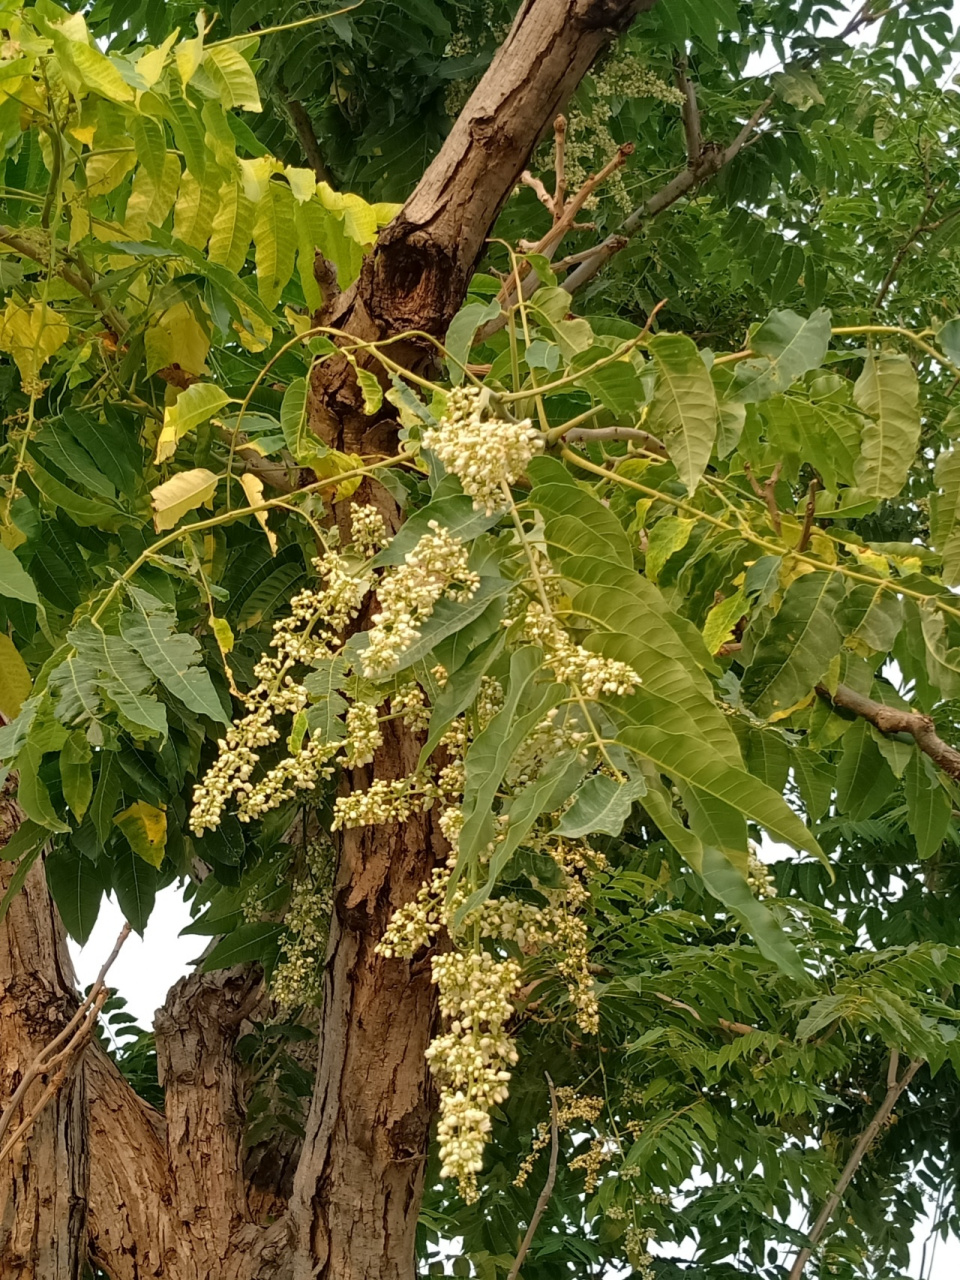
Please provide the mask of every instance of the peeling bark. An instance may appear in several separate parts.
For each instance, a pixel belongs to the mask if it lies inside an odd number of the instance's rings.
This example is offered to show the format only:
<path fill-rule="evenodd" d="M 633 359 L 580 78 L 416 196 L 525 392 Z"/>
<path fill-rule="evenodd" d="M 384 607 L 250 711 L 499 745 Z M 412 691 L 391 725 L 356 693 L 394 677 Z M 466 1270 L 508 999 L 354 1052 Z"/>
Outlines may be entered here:
<path fill-rule="evenodd" d="M 82 1073 L 73 1073 L 0 1168 L 0 1275 L 6 1280 L 79 1280 L 85 1259 L 84 1220 L 88 1164 L 85 1137 L 85 1094 Z M 47 895 L 42 860 L 37 860 L 12 903 L 0 933 L 0 1101 L 10 1097 L 19 1083 L 23 1069 L 42 1047 L 61 1030 L 77 1007 L 74 976 L 62 929 Z M 10 781 L 0 790 L 0 848 L 6 845 L 23 820 Z M 17 1124 L 39 1097 L 46 1082 L 42 1077 L 26 1096 Z M 16 864 L 0 860 L 0 894 L 2 898 Z"/>

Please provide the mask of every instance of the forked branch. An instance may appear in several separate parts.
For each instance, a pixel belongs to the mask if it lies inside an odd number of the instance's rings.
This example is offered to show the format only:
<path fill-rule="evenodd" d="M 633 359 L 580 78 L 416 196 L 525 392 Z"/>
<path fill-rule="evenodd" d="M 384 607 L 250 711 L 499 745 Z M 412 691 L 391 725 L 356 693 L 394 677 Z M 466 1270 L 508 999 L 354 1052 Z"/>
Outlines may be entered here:
<path fill-rule="evenodd" d="M 923 713 L 892 707 L 859 693 L 848 686 L 839 684 L 833 692 L 820 684 L 815 690 L 821 698 L 868 721 L 884 734 L 907 733 L 913 737 L 919 749 L 932 759 L 938 767 L 955 779 L 960 780 L 960 752 L 939 737 L 933 718 Z"/>
<path fill-rule="evenodd" d="M 861 1162 L 882 1128 L 889 1119 L 902 1094 L 923 1064 L 923 1059 L 913 1059 L 898 1078 L 899 1055 L 894 1048 L 889 1059 L 886 1092 L 878 1109 L 860 1136 L 832 1191 L 825 1202 L 813 1226 L 808 1233 L 808 1244 L 800 1250 L 789 1273 L 788 1280 L 801 1280 L 806 1265 L 824 1234 Z"/>

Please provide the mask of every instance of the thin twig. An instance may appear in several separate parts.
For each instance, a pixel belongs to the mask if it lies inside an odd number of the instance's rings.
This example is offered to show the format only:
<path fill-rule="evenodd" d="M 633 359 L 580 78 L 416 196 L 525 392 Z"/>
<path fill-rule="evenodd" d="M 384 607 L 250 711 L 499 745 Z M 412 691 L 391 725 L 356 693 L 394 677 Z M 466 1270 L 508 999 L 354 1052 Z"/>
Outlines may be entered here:
<path fill-rule="evenodd" d="M 325 164 L 311 118 L 302 102 L 286 95 L 283 91 L 283 104 L 296 134 L 305 158 L 316 177 L 318 182 L 330 183 L 330 174 Z"/>
<path fill-rule="evenodd" d="M 561 114 L 556 117 L 554 123 L 555 145 L 555 190 L 553 199 L 554 209 L 554 220 L 558 221 L 564 210 L 566 193 L 565 156 L 565 144 L 567 125 L 566 117 Z"/>
<path fill-rule="evenodd" d="M 552 1194 L 556 1179 L 559 1147 L 559 1131 L 558 1104 L 555 1088 L 549 1075 L 546 1075 L 551 1101 L 551 1148 L 548 1175 L 536 1205 L 527 1230 L 507 1277 L 507 1280 L 516 1280 Z"/>
<path fill-rule="evenodd" d="M 688 65 L 686 57 L 679 57 L 676 64 L 676 74 L 678 87 L 683 94 L 685 100 L 680 112 L 685 134 L 688 162 L 688 167 L 692 169 L 699 163 L 703 150 L 703 143 L 700 113 L 697 101 L 695 87 L 687 73 Z"/>
<path fill-rule="evenodd" d="M 541 204 L 545 206 L 551 215 L 555 215 L 555 204 L 554 199 L 547 190 L 543 182 L 528 170 L 524 170 L 521 176 L 521 183 L 527 186 L 533 190 Z"/>
<path fill-rule="evenodd" d="M 26 1070 L 7 1106 L 0 1115 L 0 1145 L 31 1085 L 39 1078 L 48 1077 L 47 1085 L 41 1097 L 17 1127 L 7 1142 L 0 1147 L 0 1163 L 6 1157 L 20 1139 L 32 1126 L 43 1109 L 57 1091 L 72 1061 L 91 1036 L 100 1012 L 110 993 L 105 986 L 105 978 L 131 931 L 130 925 L 126 923 L 89 992 L 67 1024 L 50 1042 L 41 1049 Z"/>
<path fill-rule="evenodd" d="M 761 486 L 755 477 L 749 463 L 744 463 L 744 471 L 756 495 L 764 500 L 770 516 L 772 526 L 778 537 L 782 531 L 781 514 L 776 502 L 775 490 L 782 468 L 782 463 L 778 462 L 768 480 Z"/>
<path fill-rule="evenodd" d="M 799 1253 L 790 1271 L 788 1280 L 801 1280 L 806 1263 L 812 1255 L 841 1201 L 848 1186 L 877 1135 L 892 1113 L 900 1097 L 923 1063 L 923 1059 L 913 1059 L 898 1080 L 897 1073 L 899 1059 L 897 1051 L 892 1050 L 888 1067 L 886 1093 L 877 1111 L 859 1138 L 849 1158 L 808 1235 L 808 1243 Z"/>
<path fill-rule="evenodd" d="M 805 509 L 804 520 L 796 550 L 801 553 L 806 550 L 811 538 L 816 510 L 816 494 L 820 487 L 820 479 L 814 478 L 810 484 Z"/>
<path fill-rule="evenodd" d="M 691 1014 L 696 1021 L 703 1023 L 704 1021 L 700 1013 L 693 1006 L 655 990 L 652 995 L 669 1005 L 683 1010 Z M 720 1017 L 716 1021 L 722 1029 L 738 1035 L 746 1035 L 755 1033 L 758 1029 L 752 1026 Z"/>

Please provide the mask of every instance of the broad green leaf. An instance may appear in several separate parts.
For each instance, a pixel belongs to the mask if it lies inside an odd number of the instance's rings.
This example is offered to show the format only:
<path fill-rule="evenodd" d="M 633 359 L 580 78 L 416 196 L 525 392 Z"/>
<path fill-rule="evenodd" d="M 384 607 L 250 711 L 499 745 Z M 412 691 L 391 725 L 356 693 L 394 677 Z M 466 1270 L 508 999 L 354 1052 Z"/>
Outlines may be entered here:
<path fill-rule="evenodd" d="M 38 604 L 38 595 L 34 582 L 24 569 L 14 552 L 0 542 L 0 596 L 23 601 L 30 604 Z"/>
<path fill-rule="evenodd" d="M 662 439 L 681 480 L 691 494 L 695 491 L 711 455 L 716 437 L 718 420 L 717 402 L 712 380 L 693 341 L 685 335 L 662 333 L 650 338 L 648 345 L 656 366 L 657 377 L 645 427 Z"/>
<path fill-rule="evenodd" d="M 98 672 L 98 685 L 105 697 L 115 705 L 122 720 L 142 736 L 166 737 L 167 725 L 165 709 L 149 691 L 155 678 L 137 652 L 123 638 L 106 633 L 88 617 L 84 617 L 68 634 L 67 638 L 76 649 L 79 657 L 91 663 Z"/>
<path fill-rule="evenodd" d="M 157 533 L 174 528 L 185 514 L 209 502 L 213 497 L 218 484 L 218 477 L 204 467 L 178 473 L 169 480 L 151 490 L 151 503 L 154 513 L 154 525 Z"/>
<path fill-rule="evenodd" d="M 528 733 L 563 696 L 563 685 L 539 683 L 542 667 L 542 653 L 538 648 L 526 647 L 512 653 L 503 706 L 469 746 L 465 757 L 464 822 L 460 837 L 457 869 L 451 880 L 451 889 L 465 875 L 470 888 L 470 877 L 480 854 L 492 840 L 495 829 L 495 801 L 500 784 L 512 757 Z"/>
<path fill-rule="evenodd" d="M 31 478 L 45 498 L 63 511 L 81 528 L 95 527 L 114 530 L 129 522 L 129 518 L 115 506 L 100 500 L 90 499 L 75 491 L 73 487 L 64 484 L 44 469 L 35 461 L 31 468 Z"/>
<path fill-rule="evenodd" d="M 112 753 L 102 753 L 100 759 L 100 772 L 90 808 L 90 816 L 102 846 L 106 843 L 113 829 L 113 820 L 121 793 L 121 783 L 120 770 L 115 757 Z"/>
<path fill-rule="evenodd" d="M 633 568 L 633 546 L 614 514 L 590 493 L 576 484 L 547 482 L 539 483 L 536 478 L 541 472 L 534 470 L 531 463 L 531 478 L 535 481 L 527 501 L 543 513 L 546 523 L 546 535 L 552 558 L 557 560 L 561 568 L 564 555 L 592 555 L 605 557 L 628 568 Z"/>
<path fill-rule="evenodd" d="M 843 580 L 837 574 L 817 571 L 797 578 L 785 592 L 782 604 L 755 645 L 752 660 L 744 674 L 741 688 L 744 701 L 757 716 L 775 720 L 809 695 L 841 648 L 842 634 L 834 614 L 844 594 Z"/>
<path fill-rule="evenodd" d="M 240 924 L 218 943 L 204 961 L 203 967 L 206 972 L 229 967 L 238 964 L 259 963 L 269 969 L 275 964 L 284 930 L 283 926 L 264 922 Z"/>
<path fill-rule="evenodd" d="M 56 717 L 66 726 L 82 725 L 96 719 L 99 713 L 101 704 L 98 669 L 90 660 L 73 655 L 62 662 L 49 674 L 48 687 L 54 699 Z"/>
<path fill-rule="evenodd" d="M 907 819 L 910 830 L 916 841 L 918 855 L 922 861 L 934 856 L 939 850 L 949 827 L 952 813 L 951 802 L 938 777 L 935 767 L 919 750 L 914 750 L 904 774 L 904 791 L 907 807 Z"/>
<path fill-rule="evenodd" d="M 158 868 L 163 860 L 167 836 L 167 813 L 139 799 L 113 818 L 113 822 L 122 832 L 134 853 L 153 867 Z"/>
<path fill-rule="evenodd" d="M 343 717 L 348 705 L 340 692 L 345 676 L 348 664 L 341 655 L 330 660 L 321 661 L 315 664 L 315 669 L 306 676 L 303 683 L 310 697 L 310 704 L 307 710 L 307 726 L 315 739 L 330 743 L 342 740 L 347 735 Z"/>
<path fill-rule="evenodd" d="M 395 672 L 406 670 L 428 656 L 441 642 L 463 630 L 482 615 L 496 602 L 502 602 L 513 586 L 512 582 L 505 579 L 481 576 L 479 587 L 469 601 L 461 602 L 445 598 L 438 601 L 431 615 L 422 626 L 419 637 L 400 655 Z"/>
<path fill-rule="evenodd" d="M 73 847 L 68 846 L 49 853 L 43 862 L 48 886 L 68 933 L 81 945 L 86 942 L 97 920 L 103 892 L 99 878 L 89 860 Z"/>
<path fill-rule="evenodd" d="M 728 908 L 747 930 L 756 943 L 762 955 L 792 977 L 807 982 L 807 976 L 801 960 L 794 946 L 778 924 L 770 908 L 753 894 L 741 873 L 716 849 L 704 845 L 700 874 L 709 892 Z"/>
<path fill-rule="evenodd" d="M 295 460 L 299 462 L 317 451 L 321 443 L 309 430 L 307 418 L 308 384 L 306 377 L 297 377 L 290 382 L 284 393 L 280 411 L 280 421 L 286 445 Z"/>
<path fill-rule="evenodd" d="M 405 558 L 429 531 L 431 523 L 435 522 L 466 544 L 501 521 L 500 513 L 488 515 L 474 508 L 472 499 L 460 492 L 456 492 L 434 497 L 429 503 L 411 514 L 388 545 L 374 558 L 373 565 L 379 567 L 402 564 Z"/>
<path fill-rule="evenodd" d="M 859 491 L 874 498 L 895 497 L 902 488 L 915 457 L 920 435 L 919 390 L 916 374 L 907 356 L 882 353 L 878 356 L 869 353 L 854 388 L 854 402 L 868 416 L 863 432 L 861 454 L 855 466 L 855 484 Z"/>
<path fill-rule="evenodd" d="M 498 630 L 475 648 L 461 665 L 448 675 L 447 682 L 439 692 L 434 702 L 426 741 L 421 751 L 418 768 L 422 770 L 455 717 L 463 712 L 476 698 L 483 678 L 502 650 L 506 639 L 502 630 Z"/>
<path fill-rule="evenodd" d="M 199 643 L 193 635 L 179 631 L 175 611 L 148 593 L 130 585 L 127 592 L 135 611 L 124 613 L 121 618 L 121 635 L 137 651 L 146 665 L 168 691 L 195 713 L 207 716 L 221 724 L 229 723 L 229 717 L 224 711 L 208 673 L 201 664 L 202 655 Z"/>
<path fill-rule="evenodd" d="M 737 388 L 732 397 L 740 401 L 761 399 L 784 392 L 805 373 L 820 367 L 826 355 L 831 336 L 830 313 L 821 307 L 807 319 L 789 310 L 774 310 L 764 322 L 751 333 L 750 346 L 764 360 L 749 360 L 737 365 L 735 375 Z"/>
<path fill-rule="evenodd" d="M 29 818 L 53 832 L 68 833 L 71 827 L 60 819 L 52 803 L 48 789 L 40 774 L 43 752 L 29 740 L 18 756 L 19 782 L 17 790 L 17 802 Z"/>
<path fill-rule="evenodd" d="M 448 356 L 448 368 L 451 383 L 456 387 L 461 384 L 465 375 L 465 367 L 478 329 L 487 322 L 495 319 L 499 316 L 501 308 L 497 299 L 487 303 L 469 303 L 461 309 L 451 322 L 448 328 L 444 343 Z"/>
<path fill-rule="evenodd" d="M 182 391 L 174 402 L 165 408 L 162 427 L 158 439 L 154 463 L 157 465 L 172 458 L 181 439 L 221 410 L 229 401 L 227 394 L 219 387 L 211 383 L 195 382 Z"/>
<path fill-rule="evenodd" d="M 155 902 L 158 880 L 156 868 L 132 850 L 119 846 L 115 855 L 113 873 L 113 882 L 118 904 L 126 920 L 136 932 L 142 936 Z"/>
<path fill-rule="evenodd" d="M 13 901 L 23 886 L 31 869 L 41 854 L 43 846 L 42 841 L 38 841 L 20 857 L 17 867 L 11 876 L 2 900 L 0 900 L 0 925 L 11 907 Z"/>
<path fill-rule="evenodd" d="M 59 760 L 62 788 L 65 802 L 78 823 L 82 821 L 90 802 L 93 793 L 92 754 L 85 734 L 78 730 L 70 735 L 62 748 Z"/>
<path fill-rule="evenodd" d="M 834 771 L 824 758 L 814 751 L 801 747 L 790 752 L 790 762 L 796 783 L 805 807 L 812 821 L 817 822 L 828 810 L 834 787 Z"/>
<path fill-rule="evenodd" d="M 836 784 L 838 809 L 856 822 L 869 817 L 897 790 L 895 778 L 872 736 L 866 721 L 857 720 L 844 735 L 842 755 L 837 770 Z"/>
<path fill-rule="evenodd" d="M 574 796 L 574 802 L 563 815 L 556 829 L 557 834 L 575 838 L 597 833 L 618 836 L 630 814 L 633 804 L 646 793 L 646 785 L 641 777 L 621 782 L 607 775 L 598 774 L 587 778 Z"/>
<path fill-rule="evenodd" d="M 0 632 L 0 713 L 7 722 L 13 721 L 19 714 L 23 702 L 30 695 L 32 683 L 29 671 L 13 641 L 7 634 Z"/>
<path fill-rule="evenodd" d="M 49 836 L 49 832 L 39 824 L 26 817 L 0 849 L 0 858 L 10 861 L 17 861 L 46 842 Z"/>
<path fill-rule="evenodd" d="M 51 462 L 70 479 L 74 480 L 99 497 L 112 500 L 117 496 L 115 485 L 94 462 L 94 455 L 99 451 L 95 434 L 84 432 L 85 444 L 81 445 L 62 417 L 47 420 L 36 439 L 37 446 L 47 460 Z"/>

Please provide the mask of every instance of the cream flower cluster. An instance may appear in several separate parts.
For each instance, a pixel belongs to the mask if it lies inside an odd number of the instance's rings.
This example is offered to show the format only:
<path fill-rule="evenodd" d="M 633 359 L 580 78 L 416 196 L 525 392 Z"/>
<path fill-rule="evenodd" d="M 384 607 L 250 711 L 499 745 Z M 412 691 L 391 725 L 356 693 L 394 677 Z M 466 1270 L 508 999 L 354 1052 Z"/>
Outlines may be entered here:
<path fill-rule="evenodd" d="M 304 1004 L 319 1004 L 322 997 L 323 964 L 333 907 L 332 884 L 336 860 L 331 846 L 323 841 L 313 841 L 306 850 L 306 872 L 295 879 L 284 921 L 286 927 L 280 960 L 271 978 L 270 993 L 282 1008 L 291 1009 Z"/>
<path fill-rule="evenodd" d="M 777 892 L 775 878 L 770 872 L 768 867 L 759 856 L 756 845 L 750 840 L 749 845 L 748 865 L 746 879 L 748 885 L 754 894 L 760 899 L 777 897 Z"/>
<path fill-rule="evenodd" d="M 349 707 L 345 716 L 347 735 L 347 744 L 341 761 L 347 768 L 355 768 L 371 762 L 377 749 L 381 746 L 383 740 L 377 708 L 370 704 L 358 702 Z"/>
<path fill-rule="evenodd" d="M 546 660 L 559 681 L 576 686 L 587 699 L 594 700 L 607 696 L 621 696 L 632 693 L 642 679 L 628 664 L 592 653 L 581 645 L 574 642 L 552 615 L 547 612 L 539 602 L 531 602 L 527 607 L 524 632 L 529 641 L 543 648 Z"/>
<path fill-rule="evenodd" d="M 529 419 L 518 422 L 483 417 L 481 390 L 466 385 L 449 391 L 446 411 L 437 428 L 423 432 L 422 445 L 436 454 L 447 470 L 458 478 L 465 493 L 472 497 L 475 509 L 491 514 L 508 509 L 509 505 L 503 492 L 503 485 L 511 485 L 524 474 L 532 458 L 544 449 L 544 437 L 532 425 Z"/>
<path fill-rule="evenodd" d="M 594 1095 L 578 1095 L 573 1088 L 562 1086 L 556 1089 L 558 1132 L 568 1131 L 574 1127 L 594 1126 L 605 1106 L 604 1098 Z M 548 1120 L 539 1124 L 531 1149 L 519 1168 L 514 1184 L 517 1188 L 524 1186 L 539 1153 L 547 1147 L 550 1141 L 551 1124 Z"/>
<path fill-rule="evenodd" d="M 396 666 L 402 654 L 419 638 L 423 624 L 431 616 L 438 601 L 444 597 L 461 601 L 470 600 L 479 586 L 479 576 L 468 568 L 468 554 L 463 542 L 435 521 L 430 521 L 429 530 L 405 556 L 404 563 L 384 575 L 376 589 L 380 607 L 369 633 L 369 645 L 362 656 L 363 673 L 369 678 L 381 676 Z"/>
<path fill-rule="evenodd" d="M 439 991 L 441 1013 L 450 1020 L 449 1032 L 434 1039 L 425 1053 L 442 1085 L 438 1133 L 441 1161 L 441 1176 L 457 1178 L 461 1195 L 468 1204 L 478 1199 L 477 1176 L 482 1167 L 483 1150 L 491 1131 L 490 1110 L 507 1099 L 510 1068 L 517 1062 L 517 1051 L 504 1026 L 514 1012 L 513 1001 L 520 987 L 521 966 L 513 959 L 500 960 L 484 950 L 436 955 L 432 961 L 433 979 Z"/>

